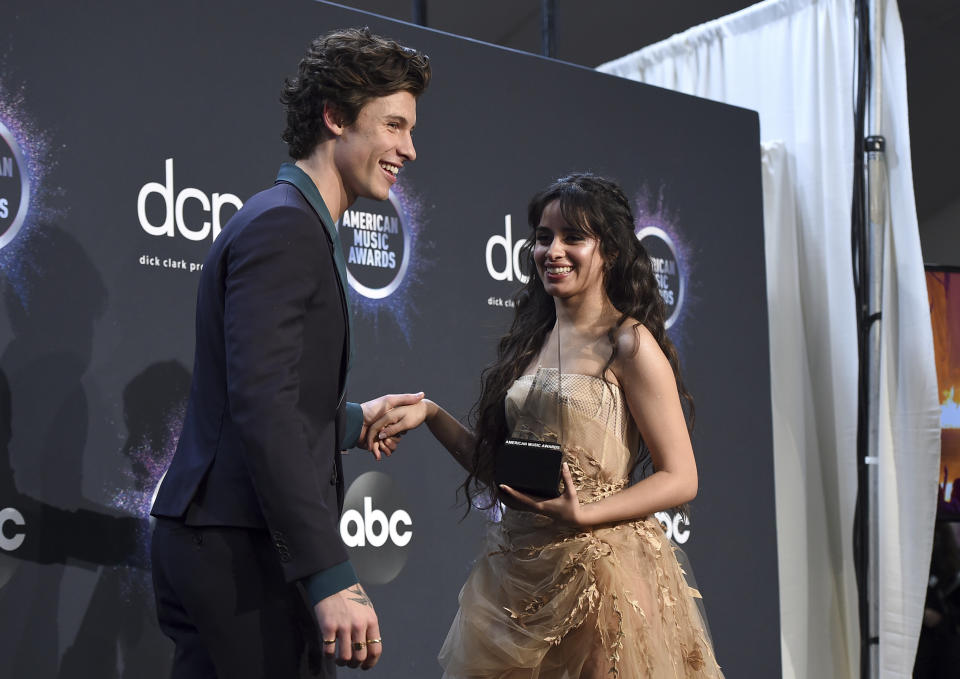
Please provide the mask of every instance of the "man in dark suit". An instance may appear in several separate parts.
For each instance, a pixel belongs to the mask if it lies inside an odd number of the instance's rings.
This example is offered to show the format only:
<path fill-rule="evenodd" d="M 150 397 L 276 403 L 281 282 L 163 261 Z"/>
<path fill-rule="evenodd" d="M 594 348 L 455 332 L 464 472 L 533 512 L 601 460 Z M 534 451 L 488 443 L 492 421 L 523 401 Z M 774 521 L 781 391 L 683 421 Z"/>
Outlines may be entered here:
<path fill-rule="evenodd" d="M 396 440 L 375 441 L 365 428 L 395 406 L 417 402 L 423 394 L 389 395 L 360 405 L 343 400 L 352 349 L 345 268 L 335 223 L 359 196 L 385 200 L 402 166 L 416 157 L 412 139 L 417 99 L 430 81 L 430 64 L 423 54 L 358 29 L 331 32 L 312 43 L 295 76 L 285 82 L 282 98 L 288 115 L 284 139 L 295 162 L 282 165 L 274 186 L 252 197 L 219 234 L 205 261 L 198 290 L 195 363 L 189 404 L 176 455 L 158 491 L 152 512 L 157 518 L 152 547 L 154 581 L 160 626 L 176 643 L 173 676 L 229 679 L 333 676 L 332 657 L 340 664 L 370 668 L 378 661 L 382 646 L 376 615 L 350 564 L 338 528 L 344 485 L 339 451 L 364 441 L 377 457 L 394 449 Z"/>

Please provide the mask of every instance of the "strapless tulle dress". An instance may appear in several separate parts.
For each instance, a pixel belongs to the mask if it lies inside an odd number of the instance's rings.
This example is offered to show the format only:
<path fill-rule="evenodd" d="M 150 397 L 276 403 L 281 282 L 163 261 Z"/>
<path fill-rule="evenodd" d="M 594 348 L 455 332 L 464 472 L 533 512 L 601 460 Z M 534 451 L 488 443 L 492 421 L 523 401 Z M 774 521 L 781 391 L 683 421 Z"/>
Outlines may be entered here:
<path fill-rule="evenodd" d="M 460 607 L 438 657 L 446 679 L 629 679 L 722 678 L 697 601 L 701 594 L 689 586 L 675 554 L 675 547 L 665 536 L 659 521 L 653 517 L 584 530 L 562 527 L 543 516 L 507 508 L 499 521 L 490 521 L 482 551 L 459 595 Z M 506 396 L 506 415 L 513 436 L 560 441 L 581 502 L 594 502 L 624 489 L 638 453 L 639 436 L 620 389 L 598 377 L 564 373 L 560 381 L 556 370 L 541 369 L 516 381 Z"/>

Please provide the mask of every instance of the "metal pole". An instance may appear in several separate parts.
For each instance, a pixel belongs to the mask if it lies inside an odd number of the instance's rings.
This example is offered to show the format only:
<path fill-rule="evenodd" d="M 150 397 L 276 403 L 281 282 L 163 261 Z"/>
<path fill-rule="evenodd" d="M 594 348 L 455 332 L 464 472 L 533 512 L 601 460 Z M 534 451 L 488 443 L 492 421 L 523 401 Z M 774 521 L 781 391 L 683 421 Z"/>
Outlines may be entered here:
<path fill-rule="evenodd" d="M 882 52 L 884 28 L 884 0 L 870 0 L 870 15 L 871 73 L 870 77 L 868 135 L 865 141 L 866 162 L 867 236 L 868 279 L 869 284 L 868 315 L 870 322 L 868 340 L 869 367 L 868 430 L 868 456 L 866 460 L 868 472 L 869 500 L 867 513 L 869 561 L 867 587 L 869 606 L 868 634 L 870 643 L 869 662 L 869 677 L 876 679 L 879 675 L 879 484 L 878 428 L 879 415 L 880 371 L 885 233 L 889 205 L 885 141 L 882 135 Z"/>
<path fill-rule="evenodd" d="M 551 58 L 555 58 L 556 49 L 555 30 L 555 0 L 541 0 L 541 29 L 542 51 L 543 55 Z"/>
<path fill-rule="evenodd" d="M 882 76 L 882 50 L 884 35 L 884 25 L 886 0 L 870 0 L 871 61 L 870 115 L 868 123 L 870 135 L 877 136 L 881 134 L 882 118 L 883 89 Z"/>
<path fill-rule="evenodd" d="M 423 26 L 427 26 L 427 0 L 412 0 L 412 13 L 413 23 Z"/>

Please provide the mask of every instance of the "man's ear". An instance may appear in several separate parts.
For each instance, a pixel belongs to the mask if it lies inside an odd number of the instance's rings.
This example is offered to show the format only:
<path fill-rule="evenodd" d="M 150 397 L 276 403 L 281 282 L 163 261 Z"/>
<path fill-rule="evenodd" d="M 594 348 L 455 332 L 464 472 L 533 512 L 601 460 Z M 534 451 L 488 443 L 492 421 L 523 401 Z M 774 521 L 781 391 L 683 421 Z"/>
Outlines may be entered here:
<path fill-rule="evenodd" d="M 325 104 L 323 111 L 323 119 L 325 127 L 329 130 L 332 135 L 336 136 L 340 136 L 346 126 L 343 121 L 344 117 L 340 110 L 330 104 Z"/>

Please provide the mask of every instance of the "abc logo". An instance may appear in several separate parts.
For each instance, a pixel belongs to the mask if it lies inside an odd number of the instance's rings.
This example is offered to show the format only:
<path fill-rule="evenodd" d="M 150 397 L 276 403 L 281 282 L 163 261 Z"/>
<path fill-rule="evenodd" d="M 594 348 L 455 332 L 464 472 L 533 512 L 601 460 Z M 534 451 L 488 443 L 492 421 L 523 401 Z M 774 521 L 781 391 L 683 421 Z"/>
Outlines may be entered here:
<path fill-rule="evenodd" d="M 12 507 L 0 508 L 0 588 L 2 588 L 9 582 L 21 561 L 8 553 L 16 551 L 23 543 L 26 537 L 25 533 L 26 523 L 23 513 Z"/>
<path fill-rule="evenodd" d="M 689 521 L 683 513 L 677 512 L 672 515 L 664 511 L 656 513 L 654 516 L 661 524 L 667 538 L 672 540 L 679 544 L 683 544 L 687 542 L 690 536 Z M 688 528 L 681 528 L 681 524 L 686 527 Z"/>
<path fill-rule="evenodd" d="M 350 547 L 363 547 L 368 543 L 374 547 L 381 547 L 389 540 L 394 544 L 402 547 L 407 545 L 411 539 L 412 533 L 408 528 L 412 523 L 409 514 L 403 510 L 397 510 L 388 518 L 384 512 L 378 509 L 373 509 L 373 501 L 371 497 L 363 496 L 363 514 L 355 509 L 348 510 L 341 519 L 341 535 L 345 543 Z"/>
<path fill-rule="evenodd" d="M 0 550 L 8 552 L 14 551 L 20 547 L 24 541 L 25 537 L 25 532 L 23 528 L 26 522 L 22 514 L 16 508 L 8 507 L 0 510 Z"/>
<path fill-rule="evenodd" d="M 407 559 L 407 548 L 413 536 L 413 522 L 409 513 L 404 509 L 405 503 L 399 491 L 387 475 L 379 472 L 367 472 L 358 477 L 348 489 L 340 522 L 340 533 L 350 555 L 350 559 L 361 581 L 367 584 L 384 584 L 390 582 L 400 573 Z"/>

